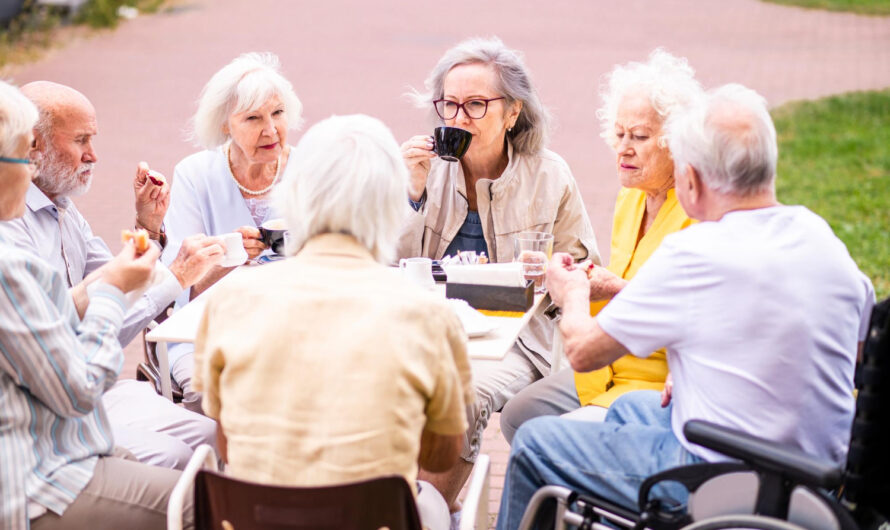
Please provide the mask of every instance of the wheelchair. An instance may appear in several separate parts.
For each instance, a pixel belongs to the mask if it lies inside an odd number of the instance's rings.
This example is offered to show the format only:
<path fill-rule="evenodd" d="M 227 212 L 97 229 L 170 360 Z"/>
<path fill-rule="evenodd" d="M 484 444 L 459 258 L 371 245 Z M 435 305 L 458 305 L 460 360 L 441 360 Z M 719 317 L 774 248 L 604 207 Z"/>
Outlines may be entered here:
<path fill-rule="evenodd" d="M 695 419 L 684 425 L 684 434 L 689 441 L 731 457 L 735 462 L 694 464 L 666 470 L 648 478 L 640 487 L 637 510 L 631 510 L 601 498 L 557 486 L 546 486 L 538 490 L 527 507 L 520 524 L 521 529 L 573 526 L 583 529 L 627 528 L 661 530 L 706 530 L 732 528 L 775 530 L 890 530 L 890 348 L 890 301 L 890 297 L 875 306 L 862 356 L 856 367 L 856 407 L 845 466 L 839 467 L 777 443 Z M 679 512 L 650 494 L 654 486 L 665 481 L 681 483 L 690 493 L 686 510 Z"/>

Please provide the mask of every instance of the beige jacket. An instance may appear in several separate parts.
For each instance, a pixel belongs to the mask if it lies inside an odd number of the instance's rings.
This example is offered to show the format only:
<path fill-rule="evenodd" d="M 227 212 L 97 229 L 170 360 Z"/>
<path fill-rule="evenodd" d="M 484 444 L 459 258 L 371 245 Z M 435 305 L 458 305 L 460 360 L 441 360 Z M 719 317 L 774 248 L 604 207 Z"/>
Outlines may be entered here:
<path fill-rule="evenodd" d="M 509 262 L 513 260 L 513 236 L 521 231 L 540 231 L 554 234 L 554 252 L 568 252 L 578 261 L 588 259 L 599 265 L 601 260 L 591 224 L 570 168 L 560 156 L 548 150 L 542 150 L 538 155 L 521 155 L 513 152 L 512 145 L 508 142 L 508 165 L 498 180 L 481 179 L 476 184 L 478 210 L 483 226 L 483 233 L 493 262 Z M 425 204 L 419 212 L 412 212 L 399 244 L 398 258 L 422 256 L 440 260 L 465 220 L 468 210 L 465 181 L 460 163 L 449 163 L 437 158 L 432 160 L 427 183 Z M 549 374 L 554 330 L 554 323 L 542 315 L 536 315 L 520 333 L 517 344 L 542 375 Z"/>
<path fill-rule="evenodd" d="M 482 179 L 476 183 L 478 209 L 491 259 L 495 262 L 510 262 L 513 258 L 513 236 L 520 231 L 538 231 L 554 233 L 554 252 L 569 252 L 576 260 L 591 259 L 599 265 L 600 258 L 593 230 L 573 176 L 566 162 L 559 155 L 544 149 L 537 155 L 522 155 L 514 153 L 508 141 L 508 165 L 498 180 Z M 465 181 L 460 163 L 449 163 L 437 158 L 432 160 L 427 183 L 425 204 L 419 212 L 412 212 L 399 243 L 398 258 L 422 256 L 440 259 L 465 220 L 468 210 Z"/>

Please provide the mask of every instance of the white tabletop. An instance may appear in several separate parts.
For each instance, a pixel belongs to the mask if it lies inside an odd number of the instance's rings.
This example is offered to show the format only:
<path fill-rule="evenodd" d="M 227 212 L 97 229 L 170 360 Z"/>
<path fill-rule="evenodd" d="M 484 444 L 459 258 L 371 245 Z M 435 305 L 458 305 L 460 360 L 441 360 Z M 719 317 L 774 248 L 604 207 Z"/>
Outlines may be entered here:
<path fill-rule="evenodd" d="M 485 317 L 492 320 L 495 325 L 494 329 L 485 335 L 468 339 L 468 354 L 471 359 L 484 360 L 500 360 L 514 343 L 521 329 L 538 309 L 544 296 L 536 295 L 533 306 L 521 317 Z M 145 336 L 147 341 L 156 342 L 178 342 L 193 343 L 201 320 L 209 293 L 214 289 L 211 287 L 180 310 L 172 315 Z M 241 267 L 219 281 L 218 285 L 245 268 Z M 444 297 L 444 283 L 435 287 Z"/>

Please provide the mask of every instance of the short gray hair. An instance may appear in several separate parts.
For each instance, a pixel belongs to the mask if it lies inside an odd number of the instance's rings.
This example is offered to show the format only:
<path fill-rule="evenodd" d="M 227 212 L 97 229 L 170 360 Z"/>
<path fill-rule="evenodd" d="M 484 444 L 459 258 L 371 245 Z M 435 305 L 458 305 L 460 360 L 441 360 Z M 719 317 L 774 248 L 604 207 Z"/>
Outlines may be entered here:
<path fill-rule="evenodd" d="M 326 233 L 342 233 L 352 235 L 382 263 L 388 263 L 394 258 L 396 245 L 408 213 L 408 201 L 405 191 L 408 187 L 409 175 L 392 132 L 380 120 L 364 115 L 333 116 L 316 124 L 307 131 L 291 154 L 286 173 L 275 192 L 276 207 L 284 213 L 289 233 L 289 254 L 297 253 L 311 237 Z"/>
<path fill-rule="evenodd" d="M 607 76 L 600 89 L 603 106 L 595 113 L 601 124 L 601 136 L 613 149 L 618 143 L 615 134 L 615 122 L 621 101 L 626 95 L 640 91 L 647 96 L 652 107 L 664 122 L 674 111 L 681 108 L 702 94 L 703 90 L 699 82 L 694 77 L 694 71 L 685 58 L 678 58 L 661 48 L 657 48 L 650 53 L 647 63 L 633 62 L 615 66 Z M 667 145 L 663 137 L 659 141 L 662 146 Z"/>
<path fill-rule="evenodd" d="M 766 100 L 758 93 L 739 84 L 728 84 L 714 90 L 687 110 L 670 119 L 666 125 L 669 145 L 677 167 L 681 169 L 688 165 L 696 169 L 707 187 L 719 193 L 743 196 L 770 190 L 774 186 L 778 153 L 775 127 L 769 113 Z"/>
<path fill-rule="evenodd" d="M 193 138 L 200 145 L 208 149 L 214 148 L 228 141 L 228 135 L 222 130 L 230 115 L 256 109 L 274 96 L 278 96 L 282 101 L 289 129 L 297 129 L 302 122 L 302 104 L 296 95 L 290 82 L 281 75 L 278 57 L 271 53 L 247 53 L 240 56 L 215 73 L 204 87 L 198 103 L 198 109 L 193 119 Z"/>
<path fill-rule="evenodd" d="M 497 81 L 496 91 L 505 98 L 505 103 L 508 108 L 514 101 L 521 101 L 522 107 L 519 116 L 511 131 L 507 133 L 515 151 L 524 154 L 536 154 L 546 147 L 550 131 L 550 114 L 543 105 L 532 83 L 530 74 L 520 52 L 507 48 L 501 40 L 496 37 L 486 39 L 480 38 L 468 39 L 451 48 L 444 54 L 425 81 L 426 93 L 413 95 L 415 102 L 422 108 L 429 108 L 435 124 L 442 122 L 433 108 L 432 102 L 443 97 L 445 76 L 456 66 L 468 64 L 484 64 L 493 67 Z"/>
<path fill-rule="evenodd" d="M 33 129 L 38 119 L 38 112 L 36 106 L 13 85 L 0 81 L 0 156 L 12 156 L 23 136 L 27 138 Z"/>

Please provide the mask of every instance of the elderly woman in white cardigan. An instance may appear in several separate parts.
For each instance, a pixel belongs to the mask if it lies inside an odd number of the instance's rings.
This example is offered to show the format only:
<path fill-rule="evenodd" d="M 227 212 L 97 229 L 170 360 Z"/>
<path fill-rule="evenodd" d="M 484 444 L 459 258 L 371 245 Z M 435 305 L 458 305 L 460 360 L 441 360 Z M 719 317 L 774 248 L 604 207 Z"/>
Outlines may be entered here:
<path fill-rule="evenodd" d="M 257 228 L 267 221 L 279 217 L 273 210 L 269 197 L 289 164 L 291 147 L 287 143 L 287 133 L 301 123 L 302 105 L 288 80 L 282 76 L 277 57 L 271 54 L 248 53 L 240 56 L 217 72 L 204 87 L 194 119 L 194 137 L 206 150 L 187 156 L 175 168 L 170 207 L 164 220 L 169 241 L 161 258 L 166 262 L 175 258 L 183 239 L 195 233 L 218 235 L 237 231 L 241 233 L 245 250 L 250 258 L 255 258 L 266 249 Z M 193 356 L 191 345 L 179 344 L 170 348 L 171 375 L 182 390 L 186 407 L 200 413 L 200 395 L 191 390 Z M 231 267 L 217 266 L 192 288 L 191 296 L 195 296 L 231 271 Z M 190 293 L 184 293 L 176 302 L 180 307 L 188 302 Z"/>

